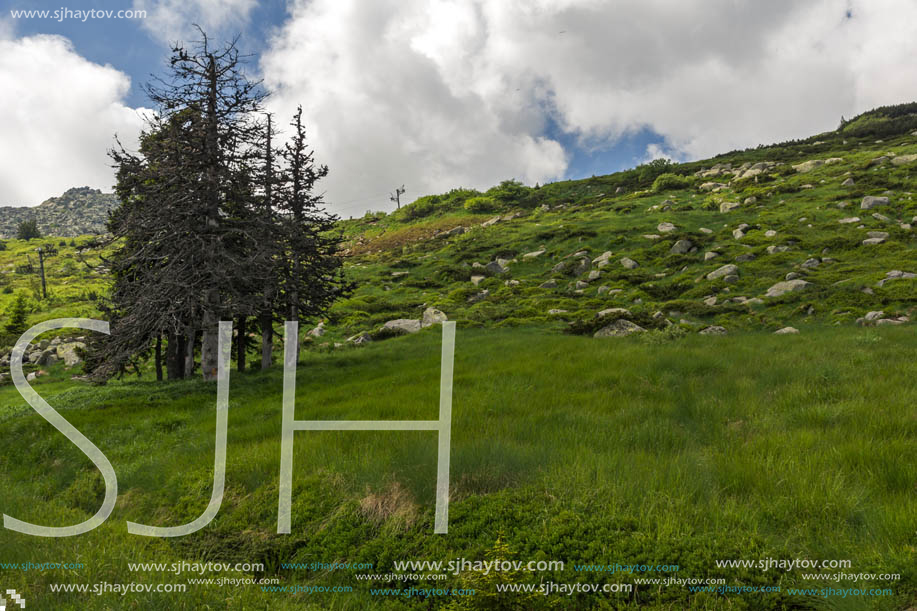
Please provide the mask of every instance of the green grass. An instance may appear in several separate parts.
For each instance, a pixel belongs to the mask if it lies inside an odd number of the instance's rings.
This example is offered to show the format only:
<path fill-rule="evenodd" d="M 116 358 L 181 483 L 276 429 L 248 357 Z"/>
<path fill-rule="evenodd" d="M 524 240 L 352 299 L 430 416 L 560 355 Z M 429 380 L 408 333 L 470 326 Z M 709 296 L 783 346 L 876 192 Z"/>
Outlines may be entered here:
<path fill-rule="evenodd" d="M 804 584 L 800 572 L 715 569 L 715 560 L 774 558 L 850 559 L 852 572 L 901 573 L 901 582 L 869 584 L 895 589 L 895 597 L 861 597 L 843 602 L 794 599 L 786 595 L 690 595 L 686 589 L 639 586 L 633 595 L 575 596 L 561 602 L 561 608 L 753 609 L 786 608 L 902 609 L 917 599 L 917 496 L 916 339 L 911 328 L 811 327 L 794 337 L 749 332 L 725 337 L 690 336 L 661 344 L 640 340 L 600 341 L 535 329 L 487 330 L 459 328 L 456 354 L 449 535 L 432 534 L 436 457 L 435 434 L 424 432 L 307 432 L 296 433 L 292 535 L 276 535 L 282 372 L 234 374 L 231 382 L 226 495 L 219 516 L 203 531 L 177 539 L 149 539 L 126 534 L 125 520 L 171 526 L 195 519 L 206 507 L 212 475 L 215 389 L 199 381 L 159 384 L 147 381 L 115 382 L 105 387 L 78 386 L 58 369 L 35 388 L 108 455 L 119 476 L 119 504 L 106 524 L 84 536 L 52 540 L 2 532 L 4 562 L 84 562 L 84 570 L 39 572 L 2 571 L 4 588 L 18 588 L 35 608 L 240 608 L 439 608 L 448 598 L 392 600 L 374 595 L 348 571 L 314 572 L 280 569 L 280 562 L 373 562 L 377 573 L 389 572 L 395 559 L 483 559 L 500 538 L 519 559 L 566 560 L 564 572 L 516 576 L 521 581 L 632 582 L 633 576 L 575 573 L 573 563 L 679 564 L 679 577 L 723 577 L 729 584 L 855 587 L 851 584 Z M 436 419 L 438 402 L 439 336 L 432 330 L 359 349 L 305 353 L 298 375 L 297 419 Z M 79 451 L 24 405 L 14 388 L 0 387 L 0 409 L 6 450 L 0 460 L 3 513 L 33 522 L 58 526 L 83 520 L 96 511 L 103 492 L 97 472 Z M 285 585 L 351 585 L 355 592 L 343 594 L 265 594 L 256 586 L 190 586 L 186 595 L 51 595 L 49 583 L 183 583 L 185 576 L 128 572 L 127 561 L 261 561 Z M 548 608 L 552 597 L 540 597 L 518 608 Z M 448 581 L 454 587 L 468 586 L 468 576 Z"/>

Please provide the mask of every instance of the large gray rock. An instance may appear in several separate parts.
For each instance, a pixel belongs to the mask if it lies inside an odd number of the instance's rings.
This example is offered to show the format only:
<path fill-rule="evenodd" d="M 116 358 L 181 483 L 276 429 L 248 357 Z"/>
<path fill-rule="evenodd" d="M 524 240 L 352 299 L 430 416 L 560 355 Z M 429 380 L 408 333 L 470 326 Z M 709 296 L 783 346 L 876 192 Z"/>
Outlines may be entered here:
<path fill-rule="evenodd" d="M 624 319 L 619 319 L 602 328 L 594 334 L 594 338 L 615 337 L 620 337 L 629 335 L 635 333 L 644 332 L 645 329 L 636 324 Z"/>
<path fill-rule="evenodd" d="M 805 173 L 813 170 L 818 167 L 822 166 L 825 162 L 822 160 L 815 159 L 791 166 L 799 173 Z"/>
<path fill-rule="evenodd" d="M 420 331 L 422 322 L 420 320 L 412 319 L 396 319 L 388 321 L 383 325 L 382 329 L 386 331 L 392 331 L 404 333 L 414 333 Z"/>
<path fill-rule="evenodd" d="M 861 209 L 867 210 L 876 207 L 881 206 L 885 206 L 889 204 L 889 198 L 884 196 L 865 196 L 861 202 Z"/>
<path fill-rule="evenodd" d="M 58 358 L 63 361 L 67 367 L 71 367 L 79 363 L 83 360 L 79 353 L 87 348 L 83 342 L 73 342 L 59 345 L 56 349 Z"/>
<path fill-rule="evenodd" d="M 686 254 L 694 247 L 691 241 L 684 239 L 682 239 L 675 242 L 675 244 L 671 247 L 670 252 L 674 254 Z"/>
<path fill-rule="evenodd" d="M 308 332 L 308 336 L 315 337 L 320 337 L 324 335 L 325 331 L 324 326 L 324 322 L 320 322 L 317 326 Z"/>
<path fill-rule="evenodd" d="M 768 289 L 765 296 L 768 297 L 778 297 L 787 293 L 800 291 L 805 289 L 811 285 L 811 283 L 807 281 L 799 279 L 793 279 L 795 280 L 782 281 L 775 284 Z"/>
<path fill-rule="evenodd" d="M 878 282 L 877 285 L 878 287 L 882 287 L 886 282 L 894 280 L 907 279 L 913 279 L 917 278 L 917 274 L 903 271 L 899 270 L 891 270 L 893 271 L 887 272 L 886 277 Z"/>
<path fill-rule="evenodd" d="M 727 264 L 707 274 L 706 278 L 709 280 L 713 280 L 729 276 L 738 274 L 738 269 L 736 265 L 732 264 Z"/>
<path fill-rule="evenodd" d="M 602 317 L 610 315 L 618 314 L 624 316 L 632 316 L 631 312 L 625 308 L 615 307 L 617 308 L 609 308 L 598 312 L 597 316 Z"/>
<path fill-rule="evenodd" d="M 443 322 L 448 320 L 447 315 L 443 312 L 435 308 L 429 307 L 423 311 L 421 322 L 421 327 L 424 328 L 429 327 L 435 324 L 440 324 Z"/>
<path fill-rule="evenodd" d="M 508 271 L 506 267 L 499 261 L 495 260 L 485 265 L 485 269 L 491 273 L 496 274 L 503 274 Z"/>

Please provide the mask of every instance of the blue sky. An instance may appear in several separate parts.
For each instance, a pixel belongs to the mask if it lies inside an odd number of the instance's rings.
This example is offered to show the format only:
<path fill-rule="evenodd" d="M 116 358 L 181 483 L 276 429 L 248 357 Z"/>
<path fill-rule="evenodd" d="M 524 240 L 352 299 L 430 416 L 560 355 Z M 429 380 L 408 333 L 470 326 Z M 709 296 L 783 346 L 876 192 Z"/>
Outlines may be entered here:
<path fill-rule="evenodd" d="M 189 24 L 198 22 L 216 40 L 240 33 L 240 49 L 253 55 L 251 69 L 273 93 L 267 104 L 284 125 L 301 103 L 316 157 L 332 169 L 324 185 L 331 208 L 345 214 L 391 208 L 387 193 L 405 183 L 407 200 L 459 186 L 484 189 L 510 177 L 530 184 L 609 173 L 664 155 L 685 161 L 739 148 L 806 136 L 835 127 L 840 115 L 851 116 L 875 106 L 917 100 L 917 4 L 909 0 L 826 0 L 816 3 L 776 0 L 766 3 L 729 0 L 619 0 L 602 4 L 587 0 L 297 0 L 139 0 L 129 2 L 0 0 L 0 82 L 10 85 L 0 92 L 0 205 L 33 205 L 72 186 L 87 185 L 109 190 L 114 179 L 105 153 L 115 134 L 130 146 L 142 126 L 139 110 L 149 105 L 141 85 L 164 70 L 170 41 L 195 39 Z M 11 19 L 9 10 L 146 10 L 147 19 Z"/>

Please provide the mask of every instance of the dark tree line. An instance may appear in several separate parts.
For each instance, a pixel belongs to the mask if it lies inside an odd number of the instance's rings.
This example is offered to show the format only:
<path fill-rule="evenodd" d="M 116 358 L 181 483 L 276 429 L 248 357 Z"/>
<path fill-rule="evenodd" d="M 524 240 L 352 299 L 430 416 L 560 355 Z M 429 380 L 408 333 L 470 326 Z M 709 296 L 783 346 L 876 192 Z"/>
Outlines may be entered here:
<path fill-rule="evenodd" d="M 306 142 L 301 109 L 293 116 L 291 141 L 279 149 L 272 118 L 263 111 L 264 90 L 241 72 L 242 60 L 234 42 L 214 51 L 202 31 L 202 41 L 190 51 L 180 45 L 173 49 L 168 77 L 147 86 L 147 93 L 157 108 L 141 135 L 138 153 L 129 152 L 119 143 L 110 153 L 117 171 L 116 192 L 122 204 L 110 215 L 108 227 L 113 239 L 122 242 L 109 263 L 115 282 L 103 308 L 111 323 L 111 335 L 95 342 L 88 363 L 96 377 L 105 378 L 122 372 L 153 352 L 158 378 L 163 378 L 163 363 L 169 380 L 193 375 L 198 348 L 203 378 L 217 378 L 217 325 L 220 320 L 235 320 L 237 364 L 244 370 L 250 331 L 262 334 L 261 368 L 271 366 L 274 325 L 283 320 L 309 320 L 321 315 L 335 299 L 350 290 L 337 255 L 339 239 L 332 231 L 336 217 L 325 212 L 315 185 L 329 170 L 317 164 Z"/>

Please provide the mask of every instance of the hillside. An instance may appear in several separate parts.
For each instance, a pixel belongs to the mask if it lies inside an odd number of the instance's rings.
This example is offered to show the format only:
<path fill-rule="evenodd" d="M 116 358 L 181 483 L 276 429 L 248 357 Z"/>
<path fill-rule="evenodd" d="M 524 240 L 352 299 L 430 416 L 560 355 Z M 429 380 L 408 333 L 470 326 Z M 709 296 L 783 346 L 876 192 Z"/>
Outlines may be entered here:
<path fill-rule="evenodd" d="M 466 325 L 509 326 L 536 324 L 576 333 L 623 332 L 633 328 L 623 323 L 607 329 L 619 317 L 650 331 L 675 326 L 684 331 L 731 332 L 746 329 L 777 330 L 790 325 L 864 323 L 899 324 L 912 319 L 917 299 L 914 278 L 917 273 L 917 200 L 917 133 L 913 113 L 917 105 L 907 105 L 913 112 L 890 117 L 882 108 L 847 122 L 837 131 L 799 141 L 726 154 L 711 160 L 680 164 L 657 161 L 627 172 L 530 188 L 508 181 L 484 193 L 462 190 L 422 198 L 392 214 L 374 214 L 341 224 L 346 236 L 349 269 L 362 288 L 333 308 L 326 328 L 341 327 L 337 340 L 358 333 L 375 333 L 388 319 L 416 319 L 429 306 Z"/>
<path fill-rule="evenodd" d="M 109 211 L 119 204 L 114 194 L 106 194 L 88 187 L 70 188 L 60 196 L 51 198 L 35 207 L 0 207 L 0 239 L 15 238 L 18 225 L 25 220 L 36 220 L 42 235 L 58 237 L 73 237 L 83 235 L 104 233 Z"/>

